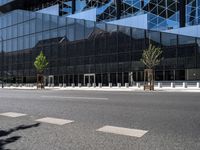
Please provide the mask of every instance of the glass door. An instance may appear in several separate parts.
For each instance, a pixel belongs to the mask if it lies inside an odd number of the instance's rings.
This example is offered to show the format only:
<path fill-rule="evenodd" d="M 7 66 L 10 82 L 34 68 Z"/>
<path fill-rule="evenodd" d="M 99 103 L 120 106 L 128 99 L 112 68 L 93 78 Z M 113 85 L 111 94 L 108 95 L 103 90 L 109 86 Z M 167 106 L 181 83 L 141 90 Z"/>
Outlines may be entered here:
<path fill-rule="evenodd" d="M 95 83 L 95 74 L 84 74 L 84 85 L 87 86 L 89 82 L 92 86 L 93 83 Z"/>
<path fill-rule="evenodd" d="M 49 76 L 48 79 L 48 84 L 53 85 L 54 85 L 54 76 Z"/>

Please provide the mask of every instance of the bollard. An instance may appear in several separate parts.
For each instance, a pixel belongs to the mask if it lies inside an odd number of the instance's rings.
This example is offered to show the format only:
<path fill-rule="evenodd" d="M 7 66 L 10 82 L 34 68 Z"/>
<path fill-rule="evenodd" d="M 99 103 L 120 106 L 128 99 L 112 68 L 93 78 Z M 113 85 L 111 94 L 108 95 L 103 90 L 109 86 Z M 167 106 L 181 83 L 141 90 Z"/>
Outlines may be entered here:
<path fill-rule="evenodd" d="M 183 88 L 187 88 L 187 83 L 185 82 L 183 82 Z"/>
<path fill-rule="evenodd" d="M 81 88 L 82 84 L 81 86 L 81 83 L 78 83 L 78 87 Z"/>
<path fill-rule="evenodd" d="M 66 83 L 64 83 L 63 86 L 63 88 L 66 88 Z"/>
<path fill-rule="evenodd" d="M 54 87 L 54 83 L 53 84 L 52 82 L 51 87 Z"/>
<path fill-rule="evenodd" d="M 158 82 L 158 88 L 162 88 L 162 83 L 160 82 Z"/>
<path fill-rule="evenodd" d="M 91 87 L 91 83 L 87 83 L 87 87 Z"/>
<path fill-rule="evenodd" d="M 175 88 L 175 86 L 174 82 L 171 82 L 171 88 Z"/>
<path fill-rule="evenodd" d="M 102 88 L 102 83 L 99 83 L 98 86 L 100 88 Z"/>
<path fill-rule="evenodd" d="M 137 82 L 136 85 L 137 88 L 140 88 L 140 83 Z"/>
<path fill-rule="evenodd" d="M 129 83 L 125 83 L 125 87 L 128 88 L 129 88 Z"/>
<path fill-rule="evenodd" d="M 112 88 L 112 83 L 109 83 L 109 87 Z"/>
<path fill-rule="evenodd" d="M 96 83 L 93 83 L 92 85 L 95 89 L 96 87 Z"/>
<path fill-rule="evenodd" d="M 117 83 L 118 88 L 121 88 L 121 83 Z"/>
<path fill-rule="evenodd" d="M 200 82 L 197 82 L 197 88 L 200 88 Z"/>
<path fill-rule="evenodd" d="M 59 84 L 59 87 L 62 87 L 62 84 Z"/>
<path fill-rule="evenodd" d="M 74 88 L 75 86 L 74 82 L 73 84 L 72 82 L 71 87 Z"/>

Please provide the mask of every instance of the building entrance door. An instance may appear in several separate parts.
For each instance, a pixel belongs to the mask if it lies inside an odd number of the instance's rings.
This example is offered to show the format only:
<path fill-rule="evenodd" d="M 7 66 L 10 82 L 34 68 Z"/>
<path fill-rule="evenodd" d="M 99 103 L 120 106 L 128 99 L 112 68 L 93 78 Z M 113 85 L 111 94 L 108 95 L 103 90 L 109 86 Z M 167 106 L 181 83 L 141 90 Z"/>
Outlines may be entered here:
<path fill-rule="evenodd" d="M 54 85 L 54 76 L 52 75 L 50 76 L 48 76 L 48 84 L 53 85 Z"/>
<path fill-rule="evenodd" d="M 87 85 L 89 82 L 92 86 L 93 83 L 95 83 L 95 74 L 84 74 L 84 85 Z"/>

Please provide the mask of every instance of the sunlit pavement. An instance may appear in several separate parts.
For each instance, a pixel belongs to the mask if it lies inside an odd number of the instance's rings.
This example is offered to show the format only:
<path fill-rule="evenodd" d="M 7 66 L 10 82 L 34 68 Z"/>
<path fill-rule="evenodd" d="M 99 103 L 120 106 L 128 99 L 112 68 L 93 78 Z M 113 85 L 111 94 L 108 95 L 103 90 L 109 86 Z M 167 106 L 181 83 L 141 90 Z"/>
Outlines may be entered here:
<path fill-rule="evenodd" d="M 96 87 L 45 87 L 46 90 L 63 90 L 70 91 L 68 90 L 79 91 L 114 91 L 121 91 L 128 92 L 126 91 L 134 92 L 132 91 L 140 92 L 144 92 L 144 90 L 143 86 L 139 87 L 139 88 L 135 86 L 133 87 L 127 87 L 129 88 L 123 87 L 100 87 L 102 88 Z M 184 88 L 179 86 L 179 87 L 174 88 L 168 87 L 164 87 L 160 88 L 156 86 L 154 92 L 200 92 L 200 88 L 196 87 L 190 87 Z M 5 89 L 9 89 L 22 90 L 35 90 L 38 88 L 34 87 L 5 87 Z"/>
<path fill-rule="evenodd" d="M 58 87 L 57 90 L 41 90 L 23 89 L 19 90 L 9 89 L 0 89 L 0 149 L 3 150 L 9 149 L 26 150 L 86 150 L 185 150 L 196 150 L 200 149 L 200 98 L 200 94 L 196 92 L 157 92 L 129 91 L 116 91 L 64 90 Z"/>

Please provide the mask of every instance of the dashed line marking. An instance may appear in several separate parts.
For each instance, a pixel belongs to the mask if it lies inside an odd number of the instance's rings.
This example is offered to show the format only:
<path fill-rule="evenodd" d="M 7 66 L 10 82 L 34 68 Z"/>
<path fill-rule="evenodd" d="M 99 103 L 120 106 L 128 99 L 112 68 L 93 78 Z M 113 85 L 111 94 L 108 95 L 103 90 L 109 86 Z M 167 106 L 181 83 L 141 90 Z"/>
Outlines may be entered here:
<path fill-rule="evenodd" d="M 91 97 L 69 97 L 55 96 L 41 96 L 44 98 L 54 98 L 67 99 L 78 99 L 82 100 L 80 99 L 89 100 L 109 100 L 109 98 L 105 98 Z"/>
<path fill-rule="evenodd" d="M 52 124 L 59 125 L 63 125 L 74 122 L 75 121 L 62 119 L 55 118 L 45 117 L 47 118 L 43 118 L 35 120 L 35 121 L 40 122 Z"/>
<path fill-rule="evenodd" d="M 128 136 L 140 138 L 145 135 L 148 131 L 146 130 L 133 129 L 120 127 L 112 126 L 105 126 L 97 130 L 98 131 L 107 133 L 111 133 L 115 134 Z"/>
<path fill-rule="evenodd" d="M 1 113 L 0 115 L 3 116 L 15 118 L 23 116 L 26 116 L 26 114 L 19 113 L 13 112 L 8 112 L 4 113 Z"/>

